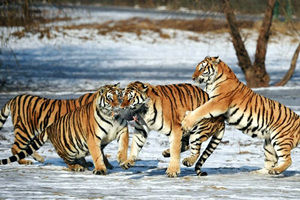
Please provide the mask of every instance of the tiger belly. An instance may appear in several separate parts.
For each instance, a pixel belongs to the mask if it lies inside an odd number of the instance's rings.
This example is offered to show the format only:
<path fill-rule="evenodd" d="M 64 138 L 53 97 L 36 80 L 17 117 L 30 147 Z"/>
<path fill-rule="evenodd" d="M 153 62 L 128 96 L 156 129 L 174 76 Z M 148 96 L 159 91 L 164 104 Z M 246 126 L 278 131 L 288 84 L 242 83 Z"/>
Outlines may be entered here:
<path fill-rule="evenodd" d="M 240 111 L 239 109 L 235 108 L 230 108 L 227 112 L 225 116 L 226 120 L 229 124 L 229 125 L 233 126 L 244 133 L 254 138 L 259 138 L 264 139 L 271 136 L 270 135 L 267 125 L 266 127 L 266 123 L 262 122 L 261 116 L 259 117 L 256 115 L 252 115 L 248 113 Z"/>

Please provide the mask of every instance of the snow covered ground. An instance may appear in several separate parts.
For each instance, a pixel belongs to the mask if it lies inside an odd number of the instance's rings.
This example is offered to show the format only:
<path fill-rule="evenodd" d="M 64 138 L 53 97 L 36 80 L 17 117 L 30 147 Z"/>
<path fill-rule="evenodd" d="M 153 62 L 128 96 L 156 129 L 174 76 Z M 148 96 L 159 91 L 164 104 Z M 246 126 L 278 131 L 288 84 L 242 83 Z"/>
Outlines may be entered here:
<path fill-rule="evenodd" d="M 169 160 L 161 155 L 162 151 L 168 147 L 168 138 L 156 132 L 151 132 L 146 144 L 139 155 L 140 159 L 133 168 L 126 170 L 121 169 L 116 161 L 117 145 L 115 141 L 108 145 L 105 151 L 114 167 L 106 176 L 99 176 L 93 175 L 91 170 L 84 172 L 71 172 L 66 170 L 66 166 L 62 159 L 56 154 L 51 144 L 47 144 L 38 151 L 45 157 L 46 163 L 39 163 L 29 166 L 21 166 L 15 163 L 10 165 L 0 167 L 0 199 L 30 199 L 34 198 L 61 199 L 183 199 L 299 199 L 300 193 L 300 152 L 299 147 L 292 151 L 293 164 L 282 174 L 278 176 L 269 176 L 253 175 L 249 172 L 263 167 L 263 141 L 258 139 L 252 139 L 231 127 L 227 126 L 223 142 L 204 165 L 203 171 L 209 172 L 207 177 L 197 177 L 193 168 L 181 167 L 181 175 L 177 178 L 166 178 L 165 173 Z M 131 33 L 125 33 L 119 39 L 114 33 L 104 36 L 98 35 L 96 30 L 83 29 L 69 31 L 65 34 L 53 31 L 51 32 L 56 35 L 55 39 L 38 39 L 38 35 L 29 34 L 24 39 L 12 38 L 7 42 L 2 43 L 0 75 L 0 79 L 5 80 L 6 86 L 1 88 L 0 97 L 0 107 L 4 105 L 7 100 L 18 94 L 27 93 L 53 98 L 75 98 L 87 91 L 93 91 L 101 85 L 119 82 L 124 88 L 129 82 L 138 80 L 155 84 L 192 83 L 191 77 L 197 63 L 201 61 L 207 54 L 213 56 L 218 55 L 234 70 L 239 78 L 244 81 L 241 71 L 237 65 L 237 59 L 228 34 L 196 34 L 191 32 L 166 29 L 162 32 L 172 35 L 171 39 L 161 39 L 157 33 L 148 32 L 139 37 Z M 273 83 L 279 80 L 289 67 L 291 59 L 298 42 L 292 37 L 281 35 L 272 36 L 268 48 L 266 64 Z M 257 92 L 283 103 L 300 114 L 300 70 L 296 71 L 290 82 L 285 87 L 256 89 Z M 157 14 L 123 11 L 118 10 L 108 12 L 101 10 L 92 10 L 68 11 L 75 16 L 81 16 L 80 20 L 74 20 L 74 23 L 82 23 L 100 21 L 124 19 L 135 16 L 158 18 Z M 5 158 L 11 155 L 10 148 L 14 139 L 12 123 L 10 117 L 0 133 L 0 148 L 1 158 Z M 257 33 L 250 31 L 244 31 L 247 36 L 246 46 L 250 55 L 254 56 Z M 9 33 L 6 29 L 0 27 L 0 33 L 4 35 Z M 197 37 L 199 41 L 189 40 L 189 36 Z M 12 49 L 19 63 L 17 63 L 10 49 Z M 182 158 L 186 157 L 189 152 L 184 152 Z M 169 17 L 162 14 L 162 18 Z M 86 158 L 91 162 L 91 157 Z"/>

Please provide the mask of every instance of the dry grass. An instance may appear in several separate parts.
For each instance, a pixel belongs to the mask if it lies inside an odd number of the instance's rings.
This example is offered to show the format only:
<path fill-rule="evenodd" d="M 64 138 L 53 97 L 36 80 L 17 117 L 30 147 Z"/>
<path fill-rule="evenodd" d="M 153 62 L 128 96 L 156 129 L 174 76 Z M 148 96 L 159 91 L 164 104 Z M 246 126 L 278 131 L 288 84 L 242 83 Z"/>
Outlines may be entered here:
<path fill-rule="evenodd" d="M 66 29 L 78 29 L 89 28 L 98 29 L 100 34 L 104 35 L 113 31 L 118 32 L 126 32 L 135 33 L 138 35 L 140 35 L 142 31 L 151 31 L 155 32 L 160 33 L 162 28 L 170 29 L 174 29 L 187 31 L 191 31 L 201 33 L 216 31 L 227 31 L 227 25 L 226 21 L 214 20 L 209 18 L 204 20 L 205 19 L 183 20 L 176 19 L 158 20 L 151 20 L 147 18 L 140 18 L 134 17 L 136 18 L 131 18 L 126 20 L 114 21 L 109 21 L 105 23 L 101 24 L 86 24 L 76 25 L 64 27 Z M 242 28 L 254 28 L 254 22 L 250 22 L 242 21 L 244 22 L 239 22 L 239 26 Z"/>
<path fill-rule="evenodd" d="M 51 30 L 54 29 L 58 32 L 60 31 L 69 30 L 94 29 L 97 30 L 98 34 L 105 35 L 109 34 L 113 32 L 115 37 L 119 38 L 123 36 L 123 33 L 135 33 L 139 39 L 143 34 L 150 32 L 158 33 L 159 37 L 163 39 L 170 39 L 172 36 L 164 32 L 163 33 L 163 29 L 173 29 L 185 31 L 189 31 L 199 33 L 205 33 L 209 32 L 222 33 L 229 31 L 226 20 L 203 19 L 185 20 L 176 19 L 156 20 L 145 18 L 141 18 L 135 17 L 129 19 L 117 21 L 110 21 L 100 24 L 95 23 L 91 24 L 84 24 L 67 26 L 61 27 L 53 26 L 49 29 L 39 25 L 42 23 L 51 23 L 57 21 L 66 21 L 71 19 L 67 18 L 45 19 L 39 21 L 40 24 L 36 23 L 32 24 L 30 29 L 25 29 L 21 31 L 15 32 L 14 31 L 13 35 L 19 37 L 24 37 L 26 32 L 31 32 L 40 34 L 40 38 L 46 37 L 50 39 L 56 36 L 51 34 Z M 297 36 L 297 31 L 300 31 L 300 23 L 287 24 L 283 22 L 274 22 L 271 30 L 271 34 L 275 34 L 279 33 L 288 35 L 295 34 L 295 32 Z M 262 22 L 240 21 L 238 23 L 240 29 L 254 29 L 259 31 Z M 199 41 L 198 37 L 194 36 L 189 36 L 188 39 L 195 41 Z"/>

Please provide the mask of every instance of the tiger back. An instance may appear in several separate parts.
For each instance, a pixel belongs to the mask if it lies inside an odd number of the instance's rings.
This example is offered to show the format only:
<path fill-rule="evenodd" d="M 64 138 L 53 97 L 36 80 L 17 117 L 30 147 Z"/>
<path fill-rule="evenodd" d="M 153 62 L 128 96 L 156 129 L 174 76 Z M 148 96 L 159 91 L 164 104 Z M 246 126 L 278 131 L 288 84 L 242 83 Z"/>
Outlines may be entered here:
<path fill-rule="evenodd" d="M 123 97 L 123 101 L 120 107 L 123 108 L 128 108 L 131 110 L 138 110 L 136 114 L 142 119 L 136 119 L 137 126 L 134 130 L 133 141 L 129 158 L 129 159 L 121 165 L 126 169 L 134 165 L 136 159 L 147 138 L 147 133 L 141 128 L 143 124 L 150 130 L 154 130 L 164 134 L 169 137 L 170 147 L 170 161 L 169 166 L 166 172 L 169 177 L 176 177 L 180 172 L 180 164 L 179 166 L 181 146 L 187 146 L 189 141 L 184 138 L 190 137 L 190 142 L 195 145 L 195 148 L 191 149 L 191 156 L 183 160 L 183 164 L 187 166 L 193 165 L 200 155 L 201 144 L 213 135 L 212 139 L 214 142 L 207 146 L 206 151 L 200 159 L 200 163 L 204 163 L 205 161 L 214 150 L 222 139 L 224 131 L 224 121 L 222 117 L 208 120 L 204 120 L 195 126 L 193 130 L 183 134 L 181 127 L 181 123 L 186 111 L 194 109 L 208 101 L 208 95 L 198 87 L 188 84 L 161 85 L 155 86 L 137 81 L 127 85 Z M 181 145 L 181 141 L 187 141 L 185 144 Z M 201 175 L 200 169 L 197 173 Z M 199 140 L 194 138 L 202 138 Z"/>
<path fill-rule="evenodd" d="M 90 102 L 94 99 L 94 93 L 87 93 L 76 99 L 64 100 L 66 99 L 50 99 L 44 98 L 37 96 L 29 95 L 25 94 L 17 96 L 6 103 L 4 107 L 1 109 L 0 118 L 0 131 L 9 115 L 10 113 L 13 122 L 15 139 L 14 143 L 11 149 L 13 155 L 23 150 L 32 140 L 35 136 L 41 133 L 44 129 L 50 125 L 57 119 L 69 112 L 73 111 L 77 108 Z M 34 159 L 43 162 L 44 158 L 35 152 L 33 155 Z M 19 164 L 32 164 L 32 161 L 21 159 L 23 160 L 19 160 Z"/>
<path fill-rule="evenodd" d="M 93 101 L 73 111 L 68 113 L 55 121 L 52 125 L 48 126 L 42 133 L 38 135 L 26 149 L 7 159 L 3 159 L 0 164 L 5 164 L 23 159 L 37 150 L 49 139 L 59 155 L 67 163 L 69 170 L 79 171 L 83 171 L 86 166 L 81 165 L 79 161 L 90 153 L 94 162 L 95 168 L 93 172 L 95 174 L 106 174 L 107 172 L 103 153 L 100 147 L 105 146 L 115 139 L 118 139 L 119 147 L 117 158 L 120 163 L 127 159 L 128 137 L 127 121 L 120 118 L 115 119 L 113 115 L 115 109 L 119 104 L 119 96 L 121 93 L 118 85 L 107 85 L 102 87 L 95 93 L 95 97 Z"/>
<path fill-rule="evenodd" d="M 237 79 L 233 71 L 222 61 L 217 57 L 207 57 L 197 65 L 193 78 L 198 83 L 206 82 L 206 90 L 211 99 L 202 106 L 191 112 L 185 117 L 182 123 L 183 128 L 188 130 L 192 128 L 194 124 L 203 119 L 224 115 L 227 122 L 238 129 L 254 138 L 255 137 L 261 138 L 265 140 L 264 145 L 265 164 L 263 169 L 257 171 L 254 173 L 269 174 L 279 174 L 286 170 L 291 164 L 291 150 L 299 144 L 300 136 L 300 117 L 293 111 L 280 103 L 257 94 Z"/>

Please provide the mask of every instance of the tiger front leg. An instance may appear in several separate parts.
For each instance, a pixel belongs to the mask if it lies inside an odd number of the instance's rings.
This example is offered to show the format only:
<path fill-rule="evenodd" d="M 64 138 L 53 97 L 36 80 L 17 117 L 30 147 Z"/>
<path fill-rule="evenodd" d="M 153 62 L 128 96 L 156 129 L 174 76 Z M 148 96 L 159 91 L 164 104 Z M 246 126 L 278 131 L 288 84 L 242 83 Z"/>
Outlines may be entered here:
<path fill-rule="evenodd" d="M 138 155 L 145 143 L 147 138 L 145 134 L 143 134 L 140 132 L 135 128 L 134 131 L 134 136 L 133 134 L 131 149 L 129 158 L 120 165 L 123 169 L 128 169 L 135 165 L 135 162 L 138 157 Z"/>
<path fill-rule="evenodd" d="M 181 128 L 177 128 L 177 132 L 176 129 L 172 132 L 169 138 L 170 147 L 170 151 L 171 157 L 169 165 L 167 169 L 166 173 L 168 177 L 177 177 L 180 173 L 180 156 L 181 144 L 182 132 Z"/>
<path fill-rule="evenodd" d="M 93 171 L 94 174 L 99 175 L 103 175 L 107 174 L 107 170 L 104 161 L 104 154 L 103 156 L 100 146 L 101 148 L 101 142 L 100 138 L 95 135 L 91 136 L 89 136 L 88 139 L 87 143 L 89 151 L 92 157 L 95 167 Z"/>
<path fill-rule="evenodd" d="M 185 116 L 181 124 L 183 129 L 184 130 L 188 131 L 192 129 L 196 123 L 197 123 L 201 120 L 219 116 L 227 112 L 230 102 L 226 102 L 225 100 L 221 101 L 218 101 L 218 99 L 213 99 L 211 100 L 210 100 L 193 111 L 187 111 Z"/>
<path fill-rule="evenodd" d="M 128 127 L 126 126 L 119 132 L 121 133 L 117 136 L 118 144 L 118 149 L 117 160 L 120 166 L 124 161 L 128 160 L 127 159 L 128 145 L 129 140 L 129 136 Z"/>

